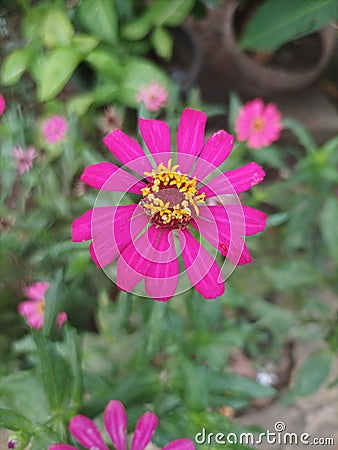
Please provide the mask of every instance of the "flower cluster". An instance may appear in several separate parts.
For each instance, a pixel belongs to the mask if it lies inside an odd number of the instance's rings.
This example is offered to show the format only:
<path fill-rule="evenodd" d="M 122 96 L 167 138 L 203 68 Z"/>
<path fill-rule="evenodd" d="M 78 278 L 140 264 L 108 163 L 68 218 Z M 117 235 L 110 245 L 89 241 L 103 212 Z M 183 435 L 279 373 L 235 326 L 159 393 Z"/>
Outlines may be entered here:
<path fill-rule="evenodd" d="M 103 139 L 110 152 L 125 165 L 122 169 L 109 162 L 104 162 L 87 167 L 81 178 L 86 184 L 103 191 L 128 192 L 139 196 L 136 203 L 101 206 L 90 210 L 73 222 L 72 231 L 73 241 L 91 240 L 90 249 L 91 257 L 98 267 L 105 267 L 117 260 L 117 287 L 130 293 L 144 278 L 146 295 L 165 302 L 175 294 L 181 276 L 179 262 L 181 257 L 185 268 L 184 274 L 199 293 L 206 298 L 216 298 L 224 293 L 224 275 L 215 260 L 215 254 L 211 255 L 198 234 L 225 257 L 229 259 L 234 266 L 251 262 L 252 258 L 242 237 L 263 231 L 266 223 L 266 214 L 241 204 L 237 194 L 246 191 L 263 180 L 265 174 L 260 166 L 252 162 L 242 167 L 222 173 L 217 168 L 224 162 L 232 150 L 234 138 L 223 130 L 217 131 L 204 142 L 206 115 L 200 111 L 187 108 L 183 111 L 177 131 L 177 152 L 171 152 L 170 133 L 167 123 L 157 120 L 139 119 L 140 132 L 152 157 L 146 156 L 140 144 L 119 130 L 115 130 Z M 223 203 L 210 205 L 208 201 L 222 198 Z"/>

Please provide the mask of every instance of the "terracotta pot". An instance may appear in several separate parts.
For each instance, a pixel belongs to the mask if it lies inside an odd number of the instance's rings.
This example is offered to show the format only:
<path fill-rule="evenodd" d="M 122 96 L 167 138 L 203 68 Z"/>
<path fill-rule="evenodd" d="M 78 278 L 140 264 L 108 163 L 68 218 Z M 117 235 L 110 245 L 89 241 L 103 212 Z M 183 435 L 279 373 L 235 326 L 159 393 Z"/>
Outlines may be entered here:
<path fill-rule="evenodd" d="M 200 50 L 192 34 L 185 27 L 182 26 L 175 28 L 170 31 L 173 38 L 173 53 L 171 61 L 167 65 L 167 69 L 171 77 L 174 81 L 178 82 L 182 91 L 189 89 L 195 81 L 198 75 L 201 65 L 201 55 Z"/>
<path fill-rule="evenodd" d="M 265 66 L 253 60 L 249 54 L 239 49 L 237 45 L 237 41 L 234 24 L 235 13 L 239 4 L 236 0 L 228 0 L 225 9 L 225 19 L 223 31 L 223 42 L 226 56 L 229 61 L 231 74 L 230 81 L 234 88 L 243 95 L 248 96 L 267 96 L 280 94 L 301 89 L 311 84 L 319 77 L 330 58 L 333 53 L 336 43 L 336 33 L 333 27 L 327 26 L 318 32 L 321 43 L 321 52 L 315 65 L 309 68 L 296 70 L 274 67 Z"/>

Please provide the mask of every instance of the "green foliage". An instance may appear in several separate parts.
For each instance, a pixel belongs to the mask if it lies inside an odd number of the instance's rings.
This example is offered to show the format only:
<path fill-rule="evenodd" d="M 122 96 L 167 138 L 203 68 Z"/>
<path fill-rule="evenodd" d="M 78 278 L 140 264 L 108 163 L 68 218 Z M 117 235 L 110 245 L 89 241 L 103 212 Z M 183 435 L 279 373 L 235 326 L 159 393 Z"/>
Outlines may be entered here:
<path fill-rule="evenodd" d="M 287 42 L 315 32 L 333 20 L 338 19 L 338 6 L 336 0 L 297 0 L 282 2 L 278 0 L 266 0 L 258 9 L 249 22 L 239 42 L 240 48 L 248 50 L 274 51 Z"/>

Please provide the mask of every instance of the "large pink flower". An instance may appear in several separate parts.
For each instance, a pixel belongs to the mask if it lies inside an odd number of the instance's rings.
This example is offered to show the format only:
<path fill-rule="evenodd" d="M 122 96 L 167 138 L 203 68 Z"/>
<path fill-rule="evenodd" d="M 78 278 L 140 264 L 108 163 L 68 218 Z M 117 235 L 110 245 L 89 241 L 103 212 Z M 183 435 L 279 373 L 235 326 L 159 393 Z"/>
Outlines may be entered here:
<path fill-rule="evenodd" d="M 274 103 L 269 103 L 264 106 L 263 99 L 257 98 L 246 103 L 240 110 L 235 123 L 236 134 L 239 141 L 247 141 L 248 146 L 254 149 L 258 149 L 262 147 L 267 146 L 278 140 L 282 129 L 281 114 Z"/>
<path fill-rule="evenodd" d="M 216 168 L 229 156 L 233 146 L 233 137 L 222 130 L 216 132 L 204 143 L 204 134 L 206 115 L 199 111 L 187 108 L 183 111 L 177 131 L 177 152 L 171 152 L 169 127 L 164 121 L 139 119 L 140 131 L 152 157 L 146 156 L 141 146 L 120 130 L 115 130 L 104 138 L 104 142 L 113 155 L 126 166 L 119 168 L 110 162 L 104 162 L 87 167 L 81 178 L 86 183 L 101 190 L 98 201 L 100 206 L 90 210 L 72 223 L 72 241 L 91 240 L 90 255 L 98 267 L 106 267 L 117 259 L 117 270 L 116 283 L 120 289 L 131 292 L 141 280 L 145 280 L 145 293 L 155 299 L 163 301 L 170 299 L 174 294 L 187 288 L 184 283 L 187 279 L 204 298 L 216 298 L 224 293 L 224 275 L 215 260 L 217 251 L 228 258 L 234 266 L 252 261 L 249 251 L 245 244 L 242 236 L 258 233 L 265 229 L 266 215 L 255 209 L 241 205 L 236 194 L 247 190 L 264 179 L 264 172 L 260 166 L 252 162 L 240 168 L 222 173 Z M 221 195 L 223 203 L 209 206 L 206 201 Z M 111 191 L 107 206 L 101 202 L 100 196 L 105 191 Z M 135 204 L 125 192 L 139 195 Z M 117 191 L 122 193 L 115 202 L 115 206 L 110 206 Z M 183 262 L 185 271 L 181 273 L 179 261 Z M 207 176 L 208 182 L 202 182 Z"/>
<path fill-rule="evenodd" d="M 37 282 L 25 288 L 24 293 L 25 297 L 29 299 L 18 304 L 18 312 L 24 316 L 28 324 L 32 327 L 36 329 L 40 329 L 43 327 L 44 319 L 45 304 L 45 300 L 44 296 L 49 287 L 49 282 Z M 60 312 L 57 317 L 56 322 L 59 329 L 67 319 L 67 314 L 64 312 Z"/>
<path fill-rule="evenodd" d="M 62 116 L 58 115 L 54 115 L 45 120 L 45 121 L 42 125 L 42 133 L 45 140 L 48 144 L 54 144 L 63 140 L 64 140 L 65 136 L 68 126 L 66 119 Z"/>
<path fill-rule="evenodd" d="M 139 91 L 136 97 L 136 101 L 139 102 L 143 101 L 145 106 L 147 110 L 154 112 L 158 111 L 160 109 L 165 106 L 168 98 L 168 92 L 165 86 L 161 86 L 156 82 L 151 82 L 150 84 L 142 87 Z"/>
<path fill-rule="evenodd" d="M 111 400 L 106 407 L 104 413 L 104 426 L 114 446 L 115 450 L 127 450 L 127 416 L 123 404 L 115 400 Z M 100 431 L 93 421 L 82 415 L 77 415 L 69 422 L 69 429 L 71 433 L 84 448 L 90 450 L 109 450 L 101 435 Z M 133 436 L 130 450 L 144 450 L 151 440 L 152 437 L 158 423 L 158 419 L 156 415 L 150 412 L 147 412 L 139 418 Z M 178 439 L 166 445 L 162 450 L 194 450 L 195 446 L 190 439 Z M 52 444 L 48 450 L 76 450 L 76 447 L 66 444 Z"/>
<path fill-rule="evenodd" d="M 0 117 L 3 114 L 6 109 L 6 104 L 4 96 L 0 94 Z"/>

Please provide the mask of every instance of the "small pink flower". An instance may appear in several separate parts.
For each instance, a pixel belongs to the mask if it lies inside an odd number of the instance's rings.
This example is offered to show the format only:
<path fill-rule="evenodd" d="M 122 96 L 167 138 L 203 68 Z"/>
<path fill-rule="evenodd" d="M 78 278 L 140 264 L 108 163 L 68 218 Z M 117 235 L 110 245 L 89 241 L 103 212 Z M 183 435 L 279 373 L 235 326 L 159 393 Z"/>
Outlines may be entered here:
<path fill-rule="evenodd" d="M 151 82 L 150 84 L 141 88 L 137 94 L 136 101 L 139 102 L 143 101 L 147 110 L 154 112 L 158 111 L 160 109 L 165 106 L 168 98 L 168 93 L 165 87 L 160 85 L 156 82 Z"/>
<path fill-rule="evenodd" d="M 116 450 L 127 450 L 127 416 L 123 404 L 119 401 L 111 400 L 106 407 L 104 413 L 104 425 L 113 445 Z M 77 415 L 70 420 L 69 429 L 71 433 L 84 448 L 91 450 L 108 450 L 108 447 L 104 441 L 98 428 L 92 420 L 82 415 Z M 130 450 L 144 450 L 151 440 L 154 432 L 158 423 L 158 419 L 156 415 L 150 412 L 147 412 L 140 417 L 136 425 L 131 444 Z M 194 443 L 189 439 L 178 439 L 167 444 L 161 450 L 195 450 Z M 66 444 L 52 444 L 48 450 L 76 450 L 76 447 Z"/>
<path fill-rule="evenodd" d="M 53 144 L 61 141 L 64 139 L 68 126 L 66 119 L 62 116 L 58 115 L 55 115 L 48 118 L 42 125 L 42 133 L 45 139 L 48 144 Z"/>
<path fill-rule="evenodd" d="M 236 134 L 239 141 L 247 141 L 248 146 L 254 149 L 258 149 L 269 145 L 278 140 L 282 129 L 281 114 L 274 103 L 269 103 L 264 106 L 263 99 L 257 98 L 246 103 L 240 110 L 235 123 Z"/>
<path fill-rule="evenodd" d="M 14 158 L 17 170 L 21 175 L 24 173 L 29 171 L 32 166 L 34 158 L 36 157 L 36 151 L 34 147 L 32 146 L 28 146 L 25 152 L 20 145 L 16 147 L 14 148 L 12 153 Z"/>
<path fill-rule="evenodd" d="M 18 312 L 23 315 L 30 326 L 36 329 L 40 329 L 43 327 L 45 306 L 45 300 L 44 296 L 49 287 L 49 282 L 37 282 L 25 288 L 24 293 L 25 297 L 29 300 L 19 303 L 18 308 Z M 67 315 L 64 311 L 58 314 L 56 322 L 59 329 L 67 319 Z"/>
<path fill-rule="evenodd" d="M 6 104 L 4 96 L 0 94 L 0 117 L 3 114 L 6 108 Z"/>

